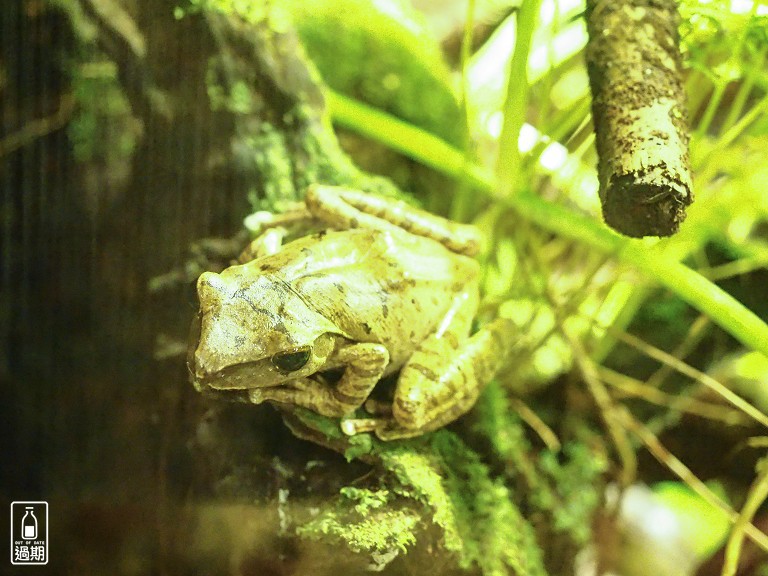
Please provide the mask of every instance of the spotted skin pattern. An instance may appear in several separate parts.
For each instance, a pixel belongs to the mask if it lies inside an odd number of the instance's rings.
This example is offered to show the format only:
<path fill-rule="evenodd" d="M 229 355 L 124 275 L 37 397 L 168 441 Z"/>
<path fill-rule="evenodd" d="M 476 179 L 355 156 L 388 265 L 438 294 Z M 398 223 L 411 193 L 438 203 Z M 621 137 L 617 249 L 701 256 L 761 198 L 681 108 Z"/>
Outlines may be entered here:
<path fill-rule="evenodd" d="M 284 410 L 296 405 L 326 416 L 342 418 L 341 427 L 349 435 L 371 431 L 386 440 L 420 435 L 453 421 L 471 408 L 484 385 L 494 376 L 509 344 L 510 322 L 499 318 L 470 337 L 471 325 L 478 306 L 478 264 L 472 257 L 479 249 L 479 233 L 474 227 L 451 222 L 396 201 L 342 188 L 315 185 L 309 188 L 304 205 L 293 215 L 276 215 L 273 226 L 266 218 L 262 235 L 252 242 L 239 263 L 218 274 L 205 272 L 198 281 L 199 313 L 190 348 L 189 368 L 196 389 L 254 402 L 279 402 Z M 383 377 L 399 371 L 392 404 L 370 418 L 351 418 L 351 414 L 367 401 L 374 387 Z M 283 221 L 307 218 L 322 224 L 327 230 L 283 244 Z M 340 380 L 330 386 L 324 373 L 340 370 Z"/>

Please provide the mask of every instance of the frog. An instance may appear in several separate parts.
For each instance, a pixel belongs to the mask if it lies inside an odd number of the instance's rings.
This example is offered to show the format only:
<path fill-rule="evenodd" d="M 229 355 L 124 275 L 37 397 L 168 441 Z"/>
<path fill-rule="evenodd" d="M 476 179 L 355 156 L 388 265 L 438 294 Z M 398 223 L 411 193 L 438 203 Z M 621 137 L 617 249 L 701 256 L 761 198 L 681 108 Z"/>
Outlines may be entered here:
<path fill-rule="evenodd" d="M 395 199 L 368 194 L 352 188 L 315 184 L 307 188 L 304 203 L 281 215 L 262 214 L 260 233 L 245 250 L 236 264 L 218 273 L 205 271 L 197 281 L 199 309 L 192 331 L 187 365 L 196 390 L 256 404 L 270 402 L 286 410 L 299 407 L 339 420 L 342 431 L 349 436 L 371 432 L 384 441 L 418 436 L 449 424 L 470 410 L 485 385 L 494 377 L 509 346 L 510 321 L 499 317 L 471 334 L 479 303 L 479 267 L 480 231 L 474 226 L 451 221 Z M 288 222 L 315 222 L 320 231 L 285 242 Z M 396 378 L 391 402 L 372 400 L 371 394 L 378 382 L 390 375 Z M 339 374 L 335 383 L 326 375 Z"/>

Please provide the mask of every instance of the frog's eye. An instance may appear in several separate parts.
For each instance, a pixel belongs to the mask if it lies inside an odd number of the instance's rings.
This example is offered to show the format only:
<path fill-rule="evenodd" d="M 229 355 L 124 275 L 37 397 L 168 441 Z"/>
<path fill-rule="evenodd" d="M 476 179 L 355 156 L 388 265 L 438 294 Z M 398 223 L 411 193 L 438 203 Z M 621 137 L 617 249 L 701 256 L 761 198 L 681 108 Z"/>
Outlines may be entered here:
<path fill-rule="evenodd" d="M 306 365 L 311 355 L 311 348 L 307 346 L 288 352 L 283 352 L 273 355 L 271 359 L 273 365 L 282 372 L 287 373 L 297 371 Z"/>

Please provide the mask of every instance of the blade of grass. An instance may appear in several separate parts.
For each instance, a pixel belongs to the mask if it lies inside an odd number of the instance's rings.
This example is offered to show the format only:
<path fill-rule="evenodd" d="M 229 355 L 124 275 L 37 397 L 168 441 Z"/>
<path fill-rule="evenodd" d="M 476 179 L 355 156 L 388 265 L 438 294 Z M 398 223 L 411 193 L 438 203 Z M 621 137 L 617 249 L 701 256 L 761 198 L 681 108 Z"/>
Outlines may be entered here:
<path fill-rule="evenodd" d="M 700 178 L 705 181 L 711 178 L 713 173 L 717 171 L 718 163 L 713 159 L 729 146 L 749 128 L 749 126 L 759 119 L 764 114 L 768 113 L 768 96 L 764 96 L 759 103 L 755 104 L 743 117 L 717 139 L 717 144 L 701 156 L 694 169 L 701 168 L 701 174 Z"/>
<path fill-rule="evenodd" d="M 326 90 L 326 102 L 334 122 L 338 123 L 387 146 L 423 164 L 457 179 L 465 178 L 469 183 L 481 190 L 489 191 L 492 185 L 493 179 L 491 173 L 475 164 L 465 162 L 465 154 L 438 137 L 386 113 L 355 100 L 330 90 Z"/>
<path fill-rule="evenodd" d="M 529 90 L 527 68 L 532 39 L 540 9 L 541 0 L 523 0 L 517 14 L 516 39 L 514 53 L 510 63 L 506 97 L 504 105 L 504 119 L 499 142 L 499 150 L 496 168 L 498 186 L 504 195 L 513 194 L 518 191 L 518 178 L 521 171 L 521 158 L 518 144 L 520 131 L 525 120 Z"/>
<path fill-rule="evenodd" d="M 465 163 L 464 154 L 437 137 L 385 113 L 328 90 L 327 101 L 332 118 L 339 123 L 390 147 L 430 167 L 456 178 L 464 178 L 497 202 L 514 210 L 522 217 L 550 231 L 586 244 L 604 253 L 611 254 L 624 264 L 632 266 L 664 286 L 704 314 L 750 349 L 761 352 L 768 357 L 768 325 L 736 299 L 692 269 L 649 248 L 643 241 L 628 239 L 609 230 L 600 222 L 562 206 L 547 201 L 532 193 L 522 193 L 508 197 L 500 196 L 492 175 L 480 166 Z M 741 132 L 746 124 L 752 121 L 768 103 L 767 99 L 740 120 L 729 132 Z"/>
<path fill-rule="evenodd" d="M 768 467 L 765 460 L 760 463 L 760 471 L 747 496 L 747 500 L 738 516 L 726 546 L 724 564 L 721 576 L 733 576 L 737 573 L 743 542 L 746 532 L 758 510 L 768 497 Z"/>
<path fill-rule="evenodd" d="M 468 0 L 460 56 L 461 82 L 461 110 L 466 128 L 463 145 L 465 163 L 471 163 L 472 158 L 471 147 L 471 141 L 469 95 L 469 84 L 468 73 L 472 50 L 475 6 L 475 0 Z M 454 200 L 451 205 L 450 218 L 456 220 L 464 222 L 471 199 L 471 187 L 468 182 L 462 179 L 457 187 Z"/>
<path fill-rule="evenodd" d="M 766 49 L 764 48 L 754 57 L 755 65 L 746 71 L 743 81 L 740 86 L 736 95 L 733 99 L 730 105 L 728 114 L 723 124 L 722 131 L 725 132 L 732 126 L 741 115 L 749 97 L 752 93 L 759 71 L 763 69 L 766 55 Z"/>
<path fill-rule="evenodd" d="M 618 412 L 619 417 L 628 430 L 632 431 L 646 447 L 651 454 L 684 482 L 698 495 L 716 509 L 723 511 L 734 525 L 740 517 L 733 509 L 711 490 L 678 458 L 670 452 L 661 444 L 656 436 L 641 423 L 633 417 L 627 409 L 622 407 Z M 763 550 L 768 551 L 768 537 L 751 523 L 747 522 L 742 530 Z"/>
<path fill-rule="evenodd" d="M 757 422 L 768 428 L 768 417 L 757 408 L 712 377 L 698 370 L 669 353 L 649 344 L 641 339 L 629 333 L 615 333 L 616 337 L 631 346 L 663 364 L 671 367 L 678 372 L 705 386 Z M 606 327 L 608 331 L 615 332 L 611 327 Z"/>

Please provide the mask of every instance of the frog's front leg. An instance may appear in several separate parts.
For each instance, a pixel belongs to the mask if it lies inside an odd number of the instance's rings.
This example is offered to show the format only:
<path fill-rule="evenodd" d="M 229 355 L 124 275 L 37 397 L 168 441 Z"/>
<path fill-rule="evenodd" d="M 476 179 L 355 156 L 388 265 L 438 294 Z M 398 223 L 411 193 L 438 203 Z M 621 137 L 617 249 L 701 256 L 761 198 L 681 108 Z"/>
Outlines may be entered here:
<path fill-rule="evenodd" d="M 368 397 L 375 385 L 381 378 L 389 361 L 389 354 L 386 348 L 380 344 L 360 343 L 347 345 L 339 349 L 333 363 L 344 367 L 344 371 L 339 381 L 334 387 L 319 381 L 307 378 L 297 379 L 275 387 L 253 389 L 249 391 L 249 399 L 254 403 L 269 401 L 301 406 L 328 417 L 338 417 L 346 415 L 359 408 Z"/>

